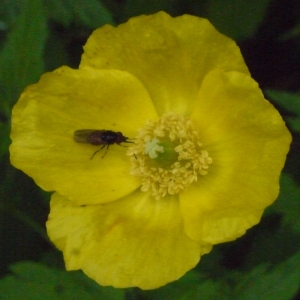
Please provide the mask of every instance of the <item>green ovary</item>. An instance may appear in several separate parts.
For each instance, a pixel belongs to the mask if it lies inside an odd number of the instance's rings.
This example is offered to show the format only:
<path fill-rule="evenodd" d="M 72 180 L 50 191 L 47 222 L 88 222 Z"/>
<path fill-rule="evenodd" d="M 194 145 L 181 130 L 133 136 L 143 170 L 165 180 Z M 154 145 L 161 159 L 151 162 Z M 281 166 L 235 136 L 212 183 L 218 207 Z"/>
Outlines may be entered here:
<path fill-rule="evenodd" d="M 156 158 L 154 158 L 155 162 L 157 163 L 157 167 L 168 168 L 174 163 L 178 160 L 178 153 L 174 151 L 175 147 L 179 144 L 175 144 L 174 142 L 168 141 L 160 141 L 159 140 L 158 145 L 163 147 L 164 151 L 165 152 L 158 152 L 158 154 Z"/>

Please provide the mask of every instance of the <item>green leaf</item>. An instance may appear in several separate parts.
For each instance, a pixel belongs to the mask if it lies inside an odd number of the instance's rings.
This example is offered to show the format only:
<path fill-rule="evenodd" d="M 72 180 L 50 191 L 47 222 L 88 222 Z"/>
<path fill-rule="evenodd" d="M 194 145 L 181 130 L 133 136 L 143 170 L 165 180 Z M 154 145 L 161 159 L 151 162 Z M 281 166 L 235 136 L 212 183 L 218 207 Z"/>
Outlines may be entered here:
<path fill-rule="evenodd" d="M 281 213 L 283 218 L 283 222 L 287 225 L 292 228 L 297 232 L 300 233 L 300 188 L 298 184 L 288 175 L 283 173 L 281 176 L 280 184 L 281 188 L 279 196 L 275 203 L 272 206 L 272 210 L 278 213 Z"/>
<path fill-rule="evenodd" d="M 242 282 L 235 288 L 234 295 L 231 299 L 242 300 L 289 300 L 293 298 L 299 289 L 300 283 L 300 252 L 299 252 L 282 263 L 279 264 L 272 268 L 268 268 L 265 266 L 259 266 L 243 278 Z"/>
<path fill-rule="evenodd" d="M 165 300 L 189 300 L 193 299 L 210 300 L 220 299 L 224 300 L 231 299 L 226 297 L 227 292 L 229 291 L 229 287 L 223 282 L 218 281 L 208 280 L 195 271 L 190 271 L 183 277 L 178 281 L 169 284 L 157 290 L 143 292 L 143 298 L 150 300 L 154 299 Z"/>
<path fill-rule="evenodd" d="M 295 116 L 286 117 L 286 121 L 290 126 L 292 130 L 296 131 L 300 131 L 300 94 L 298 93 L 290 93 L 281 91 L 271 90 L 266 90 L 265 92 L 268 97 L 275 103 L 282 107 L 283 108 L 287 111 L 294 115 Z"/>
<path fill-rule="evenodd" d="M 51 1 L 46 1 L 47 9 L 50 18 L 54 19 L 56 22 L 61 23 L 66 26 L 70 25 L 72 21 L 82 24 L 90 28 L 94 29 L 104 25 L 105 24 L 114 24 L 111 13 L 108 10 L 100 1 L 94 0 L 88 0 L 90 1 L 82 0 L 49 0 Z"/>
<path fill-rule="evenodd" d="M 193 289 L 188 290 L 185 294 L 180 300 L 188 300 L 193 299 L 210 300 L 221 299 L 223 300 L 232 299 L 229 295 L 229 286 L 224 282 L 209 280 L 203 282 L 197 286 Z"/>
<path fill-rule="evenodd" d="M 0 161 L 2 157 L 2 156 L 8 152 L 8 148 L 10 143 L 9 135 L 10 129 L 10 124 L 9 126 L 8 122 L 2 122 L 0 121 L 0 157 Z"/>
<path fill-rule="evenodd" d="M 0 54 L 0 91 L 2 95 L 1 99 L 14 103 L 23 89 L 29 84 L 36 82 L 44 70 L 43 61 L 43 54 L 44 46 L 47 35 L 46 19 L 45 19 L 42 0 L 31 0 L 27 1 L 23 1 L 23 5 L 20 9 L 20 13 L 17 18 L 10 31 L 6 42 Z M 3 109 L 7 112 L 7 106 Z"/>
<path fill-rule="evenodd" d="M 291 93 L 282 91 L 274 90 L 266 90 L 265 93 L 267 96 L 271 98 L 274 102 L 282 107 L 286 110 L 292 113 L 294 113 L 300 116 L 300 94 L 298 93 Z"/>
<path fill-rule="evenodd" d="M 68 26 L 72 23 L 73 17 L 72 8 L 67 5 L 64 0 L 47 0 L 49 1 L 45 1 L 46 10 L 48 17 L 49 18 L 60 24 L 63 24 L 64 26 Z"/>
<path fill-rule="evenodd" d="M 102 287 L 88 278 L 80 272 L 66 272 L 54 269 L 50 269 L 41 264 L 29 262 L 23 262 L 12 265 L 11 269 L 13 274 L 5 277 L 0 282 L 0 299 L 5 300 L 10 300 L 14 299 L 23 300 L 78 300 L 124 300 L 124 294 L 122 290 L 114 289 L 110 287 Z"/>
<path fill-rule="evenodd" d="M 45 62 L 45 66 L 47 70 L 53 70 L 62 66 L 62 65 L 66 65 L 70 66 L 71 64 L 71 57 L 72 57 L 68 51 L 67 47 L 70 40 L 69 38 L 67 39 L 59 35 L 54 32 L 50 32 L 48 39 L 47 39 L 45 51 L 45 56 L 44 60 Z M 77 64 L 73 67 L 77 68 L 79 64 Z M 64 34 L 68 35 L 68 31 L 67 30 Z M 74 50 L 72 48 L 72 54 Z"/>
<path fill-rule="evenodd" d="M 101 2 L 96 0 L 88 0 L 90 1 L 82 0 L 64 0 L 72 7 L 74 15 L 85 25 L 93 29 L 97 28 L 106 24 L 114 24 L 111 14 Z"/>
<path fill-rule="evenodd" d="M 186 293 L 187 290 L 191 290 L 192 289 L 199 284 L 200 280 L 200 277 L 198 273 L 192 270 L 187 273 L 177 281 L 168 284 L 156 290 L 144 291 L 142 293 L 143 298 L 147 299 L 148 300 L 156 299 L 165 300 L 175 300 L 182 299 Z"/>
<path fill-rule="evenodd" d="M 136 16 L 143 14 L 152 14 L 162 10 L 167 12 L 170 14 L 176 14 L 175 11 L 176 6 L 178 2 L 178 0 L 159 0 L 161 1 L 153 0 L 148 1 L 140 0 L 127 0 L 124 9 L 123 20 L 126 21 L 131 17 Z"/>
<path fill-rule="evenodd" d="M 17 16 L 21 0 L 16 0 L 12 1 L 1 1 L 0 10 L 0 19 L 2 24 L 1 25 L 1 30 L 7 30 L 7 27 L 11 25 L 15 20 L 16 16 Z"/>
<path fill-rule="evenodd" d="M 267 9 L 271 0 L 254 0 L 250 1 L 240 0 L 211 0 L 208 1 L 207 16 L 211 23 L 221 32 L 227 35 L 236 40 L 239 40 L 251 37 L 254 35 L 258 27 L 261 23 L 265 15 Z"/>

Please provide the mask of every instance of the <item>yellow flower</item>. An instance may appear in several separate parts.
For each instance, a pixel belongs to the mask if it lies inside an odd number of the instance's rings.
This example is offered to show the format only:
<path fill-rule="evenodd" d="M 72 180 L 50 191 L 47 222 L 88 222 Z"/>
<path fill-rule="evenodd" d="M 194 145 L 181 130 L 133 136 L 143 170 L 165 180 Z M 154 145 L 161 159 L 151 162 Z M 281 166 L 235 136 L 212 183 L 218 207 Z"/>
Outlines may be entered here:
<path fill-rule="evenodd" d="M 100 284 L 121 287 L 137 286 L 143 289 L 152 289 L 177 279 L 197 264 L 201 256 L 211 250 L 212 245 L 232 240 L 244 234 L 246 230 L 259 222 L 264 209 L 276 199 L 279 189 L 279 178 L 291 140 L 291 136 L 278 112 L 264 97 L 257 84 L 251 77 L 238 48 L 234 42 L 216 31 L 207 20 L 187 15 L 175 18 L 161 12 L 153 15 L 134 18 L 116 28 L 105 26 L 95 31 L 87 42 L 79 69 L 75 70 L 65 67 L 43 75 L 40 81 L 26 89 L 13 109 L 11 157 L 12 164 L 32 177 L 46 191 L 55 191 L 51 200 L 51 210 L 47 226 L 50 239 L 63 252 L 67 270 L 81 269 Z M 98 147 L 88 143 L 78 143 L 73 140 L 74 131 L 83 129 L 119 131 L 135 144 L 119 144 L 128 148 L 112 145 L 91 157 L 107 140 L 98 136 Z"/>

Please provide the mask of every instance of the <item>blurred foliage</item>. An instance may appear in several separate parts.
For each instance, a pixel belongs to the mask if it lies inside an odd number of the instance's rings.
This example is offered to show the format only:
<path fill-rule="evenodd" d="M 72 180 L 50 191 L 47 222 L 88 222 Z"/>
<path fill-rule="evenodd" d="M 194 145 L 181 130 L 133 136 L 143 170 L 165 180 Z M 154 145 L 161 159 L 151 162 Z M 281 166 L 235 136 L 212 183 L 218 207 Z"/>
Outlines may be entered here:
<path fill-rule="evenodd" d="M 300 70 L 300 2 L 296 0 L 156 0 L 45 0 L 0 0 L 0 229 L 0 299 L 47 299 L 65 299 L 146 300 L 155 299 L 166 300 L 215 299 L 280 300 L 299 299 L 300 275 L 300 162 L 299 158 L 300 104 L 299 84 Z M 49 209 L 49 195 L 38 188 L 31 179 L 10 165 L 8 153 L 11 109 L 23 89 L 28 85 L 37 81 L 41 74 L 63 65 L 77 67 L 87 38 L 94 29 L 108 23 L 115 25 L 137 15 L 152 13 L 163 10 L 174 16 L 186 13 L 209 18 L 219 31 L 235 39 L 239 45 L 252 74 L 264 90 L 267 97 L 281 112 L 293 134 L 293 142 L 284 173 L 281 179 L 281 193 L 276 203 L 267 209 L 260 224 L 249 230 L 246 235 L 234 242 L 216 246 L 210 254 L 203 257 L 200 264 L 178 281 L 152 291 L 142 291 L 138 289 L 127 289 L 121 290 L 101 287 L 80 272 L 65 272 L 61 255 L 50 243 L 45 232 L 45 223 Z"/>
<path fill-rule="evenodd" d="M 90 300 L 94 299 L 103 300 L 109 299 L 114 300 L 124 300 L 124 292 L 118 289 L 114 289 L 110 287 L 102 287 L 90 280 L 80 272 L 72 272 L 68 273 L 43 266 L 43 265 L 31 262 L 21 262 L 11 266 L 11 275 L 5 277 L 0 283 L 1 299 L 6 300 L 16 299 L 47 300 L 55 299 L 60 300 Z"/>

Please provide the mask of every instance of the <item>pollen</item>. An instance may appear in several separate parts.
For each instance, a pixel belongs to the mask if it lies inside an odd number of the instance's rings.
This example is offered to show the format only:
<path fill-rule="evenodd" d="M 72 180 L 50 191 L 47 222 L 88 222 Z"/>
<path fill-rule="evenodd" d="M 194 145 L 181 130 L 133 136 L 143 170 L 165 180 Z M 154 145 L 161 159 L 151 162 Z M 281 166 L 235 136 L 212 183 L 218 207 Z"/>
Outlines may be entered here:
<path fill-rule="evenodd" d="M 209 165 L 212 163 L 212 159 L 201 143 L 198 132 L 194 126 L 191 119 L 182 116 L 174 113 L 167 113 L 157 120 L 152 122 L 148 120 L 144 128 L 140 129 L 133 146 L 128 149 L 127 155 L 131 157 L 131 161 L 132 165 L 130 174 L 141 179 L 141 191 L 151 191 L 151 194 L 157 199 L 164 197 L 168 194 L 173 195 L 188 188 L 193 183 L 197 181 L 199 176 L 203 176 L 208 174 Z"/>

